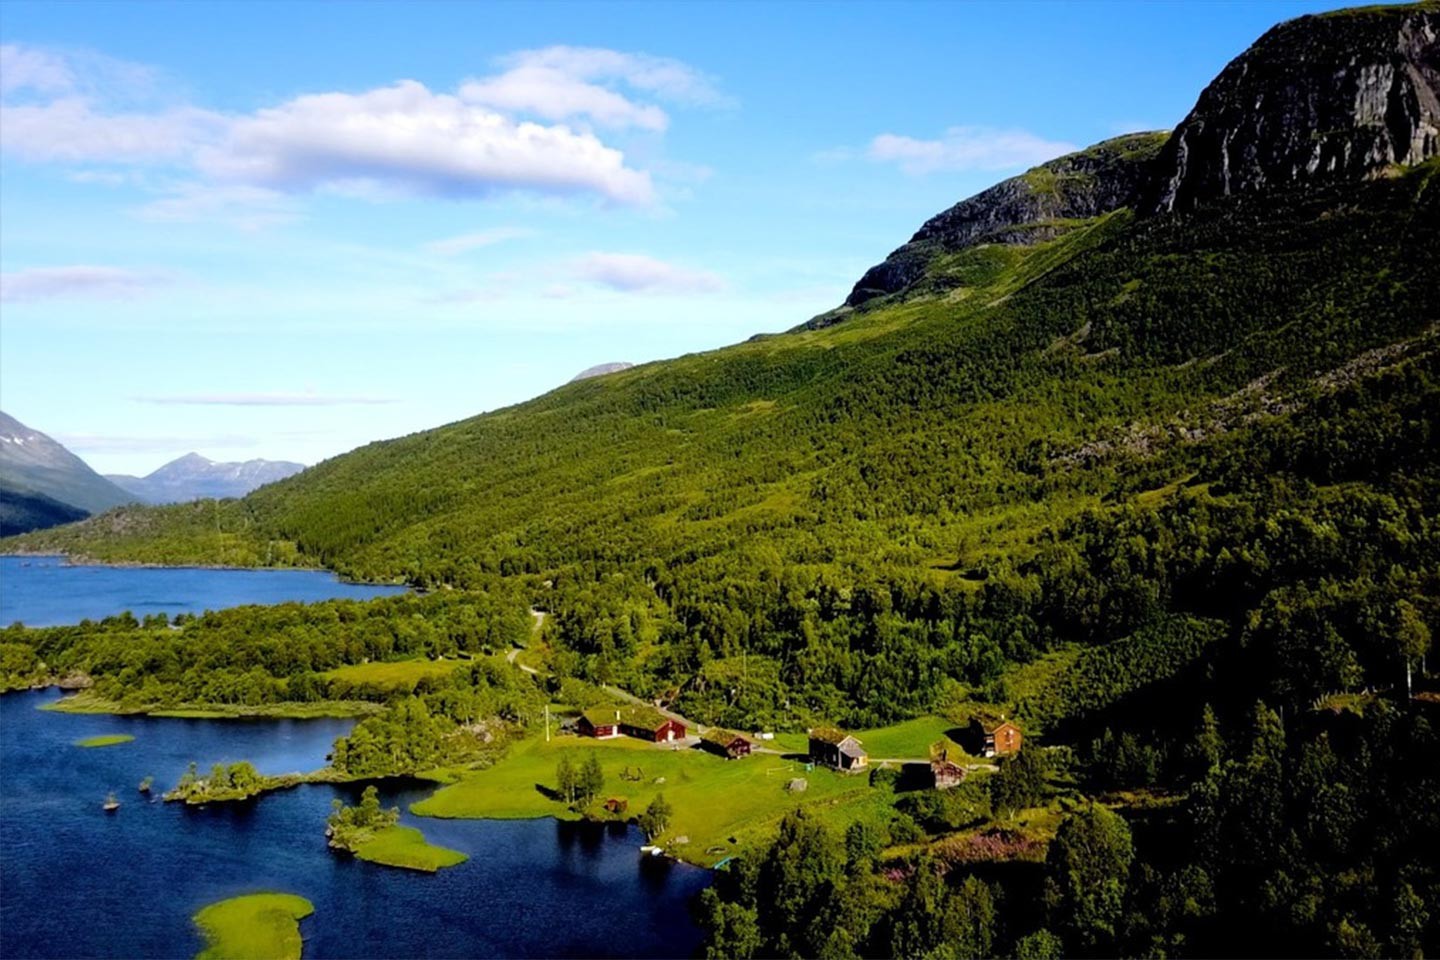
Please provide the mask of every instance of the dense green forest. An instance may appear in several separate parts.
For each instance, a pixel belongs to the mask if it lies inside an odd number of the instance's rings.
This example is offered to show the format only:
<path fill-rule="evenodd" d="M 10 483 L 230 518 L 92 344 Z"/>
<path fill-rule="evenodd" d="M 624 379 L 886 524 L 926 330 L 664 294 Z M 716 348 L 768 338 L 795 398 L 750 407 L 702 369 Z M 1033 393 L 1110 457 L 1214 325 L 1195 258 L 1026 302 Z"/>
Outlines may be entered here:
<path fill-rule="evenodd" d="M 482 763 L 532 727 L 552 700 L 583 708 L 614 684 L 710 725 L 798 732 L 823 722 L 870 728 L 932 713 L 960 722 L 979 711 L 1006 712 L 1025 727 L 1026 749 L 950 792 L 912 790 L 891 770 L 873 774 L 894 805 L 840 833 L 802 808 L 782 822 L 772 845 L 737 857 L 698 904 L 711 956 L 1420 956 L 1440 952 L 1440 865 L 1429 851 L 1440 849 L 1440 693 L 1429 673 L 1440 602 L 1440 159 L 1367 180 L 1269 188 L 1168 217 L 1122 209 L 1058 226 L 1032 246 L 990 242 L 936 256 L 909 292 L 878 298 L 833 323 L 571 384 L 524 404 L 349 453 L 236 501 L 115 510 L 81 523 L 5 541 L 4 548 L 123 560 L 330 567 L 354 578 L 407 582 L 424 592 L 372 601 L 235 609 L 177 621 L 123 616 L 72 627 L 0 630 L 0 682 L 5 690 L 69 678 L 98 709 L 343 708 L 363 717 L 331 758 L 340 776 L 373 777 Z M 531 676 L 502 656 L 518 646 L 545 668 Z M 249 790 L 248 771 L 215 771 L 227 790 Z M 1039 808 L 1055 819 L 1044 831 L 1021 815 Z"/>

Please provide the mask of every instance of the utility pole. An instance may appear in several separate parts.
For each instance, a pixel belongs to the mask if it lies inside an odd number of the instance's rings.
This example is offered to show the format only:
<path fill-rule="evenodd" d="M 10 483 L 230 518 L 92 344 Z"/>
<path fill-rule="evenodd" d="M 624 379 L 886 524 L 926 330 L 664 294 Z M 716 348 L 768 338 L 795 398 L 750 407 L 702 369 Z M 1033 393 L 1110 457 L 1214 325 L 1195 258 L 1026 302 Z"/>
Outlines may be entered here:
<path fill-rule="evenodd" d="M 548 702 L 545 707 L 545 738 L 547 743 L 550 742 L 550 708 Z"/>

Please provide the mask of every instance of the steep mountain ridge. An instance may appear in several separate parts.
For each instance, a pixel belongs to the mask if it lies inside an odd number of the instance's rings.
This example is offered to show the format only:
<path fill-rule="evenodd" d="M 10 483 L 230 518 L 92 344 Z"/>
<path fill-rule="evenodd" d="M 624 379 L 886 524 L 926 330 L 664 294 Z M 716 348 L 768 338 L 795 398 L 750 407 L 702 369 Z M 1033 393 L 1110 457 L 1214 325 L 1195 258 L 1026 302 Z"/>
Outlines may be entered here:
<path fill-rule="evenodd" d="M 49 436 L 22 423 L 0 411 L 0 476 L 10 487 L 39 494 L 90 514 L 135 501 L 135 497 L 98 474 L 77 456 Z"/>
<path fill-rule="evenodd" d="M 1147 213 L 1187 211 L 1220 198 L 1282 186 L 1329 180 L 1358 180 L 1386 174 L 1394 165 L 1413 166 L 1440 154 L 1440 3 L 1429 1 L 1411 6 L 1362 8 L 1300 18 L 1275 26 L 1209 84 L 1162 150 L 1142 207 Z"/>
<path fill-rule="evenodd" d="M 175 503 L 207 498 L 220 499 L 243 496 L 264 485 L 289 477 L 305 469 L 302 463 L 256 459 L 240 462 L 217 462 L 192 452 L 162 466 L 144 477 L 125 475 L 107 475 L 107 479 L 145 502 L 156 504 Z"/>
<path fill-rule="evenodd" d="M 843 319 L 850 309 L 907 289 L 921 281 L 936 258 L 983 243 L 1030 245 L 1055 238 L 1083 221 L 1134 203 L 1148 182 L 1150 163 L 1164 144 L 1166 134 L 1150 132 L 1122 135 L 1038 166 L 959 203 L 926 222 L 909 241 L 863 275 L 841 308 L 821 315 L 804 325 L 813 330 Z"/>

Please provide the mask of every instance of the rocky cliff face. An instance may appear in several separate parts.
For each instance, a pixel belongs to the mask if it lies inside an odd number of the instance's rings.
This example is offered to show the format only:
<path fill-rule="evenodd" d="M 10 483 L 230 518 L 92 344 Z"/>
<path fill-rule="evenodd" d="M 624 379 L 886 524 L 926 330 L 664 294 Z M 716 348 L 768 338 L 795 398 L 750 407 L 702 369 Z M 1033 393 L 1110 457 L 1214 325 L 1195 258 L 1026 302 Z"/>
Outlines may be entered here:
<path fill-rule="evenodd" d="M 885 261 L 866 272 L 845 302 L 851 308 L 878 297 L 901 291 L 922 278 L 933 257 L 982 243 L 1026 244 L 1052 239 L 1069 226 L 1064 221 L 1087 219 L 1133 203 L 1149 179 L 1150 164 L 1166 138 L 1162 133 L 1141 133 L 1119 137 L 1047 163 L 971 197 L 926 222 L 907 244 L 892 253 Z"/>
<path fill-rule="evenodd" d="M 1440 4 L 1429 2 L 1415 5 L 1363 8 L 1301 18 L 1276 26 L 1222 71 L 1201 95 L 1193 110 L 1174 132 L 1158 160 L 1156 178 L 1141 205 L 1148 212 L 1187 211 L 1208 201 L 1276 186 L 1328 180 L 1357 180 L 1381 175 L 1393 165 L 1413 165 L 1440 153 Z"/>

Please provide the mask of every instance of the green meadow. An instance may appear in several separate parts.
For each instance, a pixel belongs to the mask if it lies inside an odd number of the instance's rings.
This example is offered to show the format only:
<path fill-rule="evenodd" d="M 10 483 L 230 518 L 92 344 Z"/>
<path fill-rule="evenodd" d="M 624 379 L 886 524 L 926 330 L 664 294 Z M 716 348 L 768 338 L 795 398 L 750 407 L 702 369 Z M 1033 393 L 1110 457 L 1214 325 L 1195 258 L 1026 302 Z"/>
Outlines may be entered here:
<path fill-rule="evenodd" d="M 428 843 L 420 830 L 410 827 L 394 826 L 378 832 L 374 837 L 354 850 L 355 856 L 363 860 L 383 865 L 428 872 L 465 862 L 469 858 L 460 852 Z"/>
<path fill-rule="evenodd" d="M 197 955 L 197 960 L 298 960 L 302 955 L 303 943 L 298 922 L 313 913 L 313 904 L 304 898 L 290 894 L 266 892 L 230 898 L 205 907 L 195 915 L 194 920 L 207 941 L 207 947 Z"/>
<path fill-rule="evenodd" d="M 871 788 L 865 775 L 842 774 L 819 768 L 807 771 L 805 763 L 768 753 L 731 761 L 695 748 L 672 749 L 626 738 L 600 741 L 561 735 L 547 742 L 537 737 L 518 743 L 504 759 L 488 769 L 457 774 L 458 779 L 410 808 L 412 813 L 429 817 L 516 819 L 539 817 L 578 818 L 554 793 L 557 763 L 566 754 L 577 767 L 590 753 L 598 756 L 606 778 L 601 800 L 616 798 L 626 802 L 625 818 L 637 816 L 661 792 L 675 810 L 667 833 L 656 841 L 684 860 L 708 866 L 750 844 L 769 840 L 782 816 L 803 805 L 838 825 L 857 820 L 888 821 L 893 794 L 889 787 Z M 786 790 L 792 778 L 804 778 L 808 785 L 802 793 Z"/>

